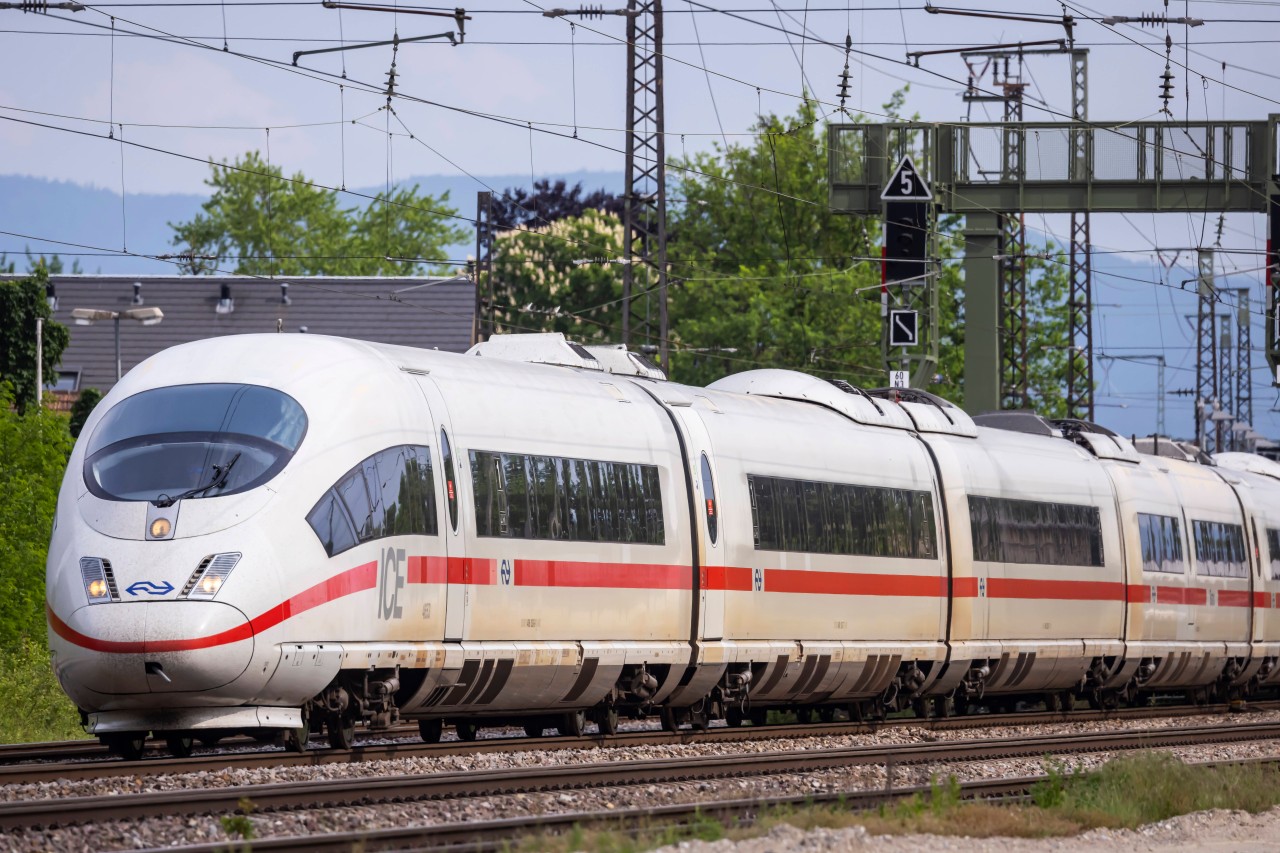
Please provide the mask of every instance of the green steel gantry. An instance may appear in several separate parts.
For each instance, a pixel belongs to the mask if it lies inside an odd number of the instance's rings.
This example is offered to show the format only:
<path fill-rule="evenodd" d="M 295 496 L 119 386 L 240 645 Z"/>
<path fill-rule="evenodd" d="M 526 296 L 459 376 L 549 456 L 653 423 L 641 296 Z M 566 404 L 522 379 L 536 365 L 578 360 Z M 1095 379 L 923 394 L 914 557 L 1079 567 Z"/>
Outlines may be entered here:
<path fill-rule="evenodd" d="M 938 212 L 964 215 L 965 277 L 965 393 L 967 406 L 972 412 L 998 409 L 1002 399 L 1002 351 L 1006 351 L 999 285 L 1002 239 L 1000 213 L 1254 212 L 1270 214 L 1267 295 L 1267 356 L 1274 370 L 1280 362 L 1277 334 L 1277 295 L 1280 285 L 1280 114 L 1271 114 L 1265 121 L 1017 122 L 834 124 L 828 127 L 829 204 L 835 212 L 853 215 L 883 215 L 881 193 L 901 157 L 910 155 L 922 175 L 929 179 Z M 922 346 L 910 355 L 913 384 L 923 385 L 937 368 L 938 336 L 936 274 L 928 279 L 931 292 L 915 295 L 912 305 L 927 313 L 921 318 Z"/>

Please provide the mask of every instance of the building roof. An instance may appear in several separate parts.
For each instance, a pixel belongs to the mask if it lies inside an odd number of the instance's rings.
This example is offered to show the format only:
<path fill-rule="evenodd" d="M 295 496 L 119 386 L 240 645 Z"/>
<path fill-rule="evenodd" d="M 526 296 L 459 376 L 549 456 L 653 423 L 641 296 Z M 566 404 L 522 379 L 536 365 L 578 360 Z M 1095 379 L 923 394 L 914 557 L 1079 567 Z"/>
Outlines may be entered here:
<path fill-rule="evenodd" d="M 409 346 L 463 352 L 472 344 L 475 292 L 473 283 L 462 277 L 447 279 L 392 277 L 301 277 L 270 280 L 249 276 L 136 276 L 58 275 L 49 277 L 56 300 L 54 319 L 70 328 L 70 342 L 62 357 L 59 373 L 79 372 L 78 390 L 92 386 L 106 393 L 116 382 L 113 322 L 76 326 L 70 312 L 77 307 L 121 312 L 136 307 L 160 307 L 165 318 L 151 327 L 127 319 L 120 322 L 121 361 L 123 373 L 158 351 L 186 342 L 223 335 L 277 331 L 278 321 L 282 332 L 324 334 Z M 232 310 L 225 314 L 218 311 L 224 285 L 229 289 Z M 135 302 L 135 284 L 141 301 Z"/>

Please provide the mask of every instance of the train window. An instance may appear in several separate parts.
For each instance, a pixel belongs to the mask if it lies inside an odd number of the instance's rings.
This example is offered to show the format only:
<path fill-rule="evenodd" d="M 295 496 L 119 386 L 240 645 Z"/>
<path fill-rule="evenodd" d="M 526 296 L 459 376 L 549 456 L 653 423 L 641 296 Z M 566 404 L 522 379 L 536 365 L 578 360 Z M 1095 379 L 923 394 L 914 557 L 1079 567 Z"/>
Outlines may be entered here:
<path fill-rule="evenodd" d="M 446 481 L 446 498 L 451 529 L 456 532 L 458 527 L 457 508 L 457 498 L 455 484 L 455 474 L 451 447 L 446 432 L 442 429 L 440 433 L 441 450 L 444 464 L 444 473 Z"/>
<path fill-rule="evenodd" d="M 1143 571 L 1184 574 L 1186 570 L 1179 521 L 1176 517 L 1137 513 L 1143 564 Z"/>
<path fill-rule="evenodd" d="M 332 556 L 353 547 L 358 542 L 352 523 L 336 497 L 334 491 L 330 489 L 306 518 L 319 538 L 327 553 Z"/>
<path fill-rule="evenodd" d="M 1094 506 L 986 497 L 969 495 L 969 502 L 974 561 L 1028 564 L 1101 567 L 1103 563 L 1102 535 L 1099 509 Z"/>
<path fill-rule="evenodd" d="M 358 544 L 394 535 L 437 535 L 437 512 L 429 449 L 417 446 L 396 446 L 369 457 L 346 473 L 318 502 L 306 519 L 331 557 Z"/>
<path fill-rule="evenodd" d="M 100 421 L 89 440 L 83 474 L 88 489 L 98 497 L 110 500 L 166 502 L 229 495 L 249 490 L 271 479 L 287 464 L 305 435 L 308 420 L 301 406 L 291 397 L 275 389 L 241 384 L 204 384 L 164 387 L 141 392 L 116 403 Z"/>
<path fill-rule="evenodd" d="M 1242 526 L 1233 524 L 1192 520 L 1198 574 L 1216 577 L 1248 577 L 1247 557 Z"/>
<path fill-rule="evenodd" d="M 936 555 L 936 536 L 931 492 L 748 475 L 755 545 L 758 550 L 768 550 L 848 555 L 933 559 Z"/>
<path fill-rule="evenodd" d="M 515 454 L 469 451 L 473 474 L 478 536 L 543 540 L 612 542 L 665 544 L 665 536 L 657 466 Z"/>
<path fill-rule="evenodd" d="M 1272 528 L 1267 528 L 1266 531 L 1271 571 L 1271 579 L 1276 580 L 1280 580 L 1280 530 Z"/>
<path fill-rule="evenodd" d="M 708 457 L 705 453 L 701 455 L 701 472 L 708 532 L 710 540 L 713 545 L 717 542 L 718 532 L 718 516 L 715 489 Z"/>

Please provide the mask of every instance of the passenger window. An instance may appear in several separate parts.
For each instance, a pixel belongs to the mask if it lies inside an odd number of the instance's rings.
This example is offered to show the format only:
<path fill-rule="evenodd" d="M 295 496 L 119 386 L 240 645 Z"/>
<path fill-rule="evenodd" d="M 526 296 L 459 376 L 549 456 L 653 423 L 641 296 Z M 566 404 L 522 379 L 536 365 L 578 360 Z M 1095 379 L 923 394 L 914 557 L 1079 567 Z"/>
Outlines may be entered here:
<path fill-rule="evenodd" d="M 1096 506 L 988 497 L 969 495 L 969 504 L 974 561 L 1026 564 L 1099 567 L 1104 566 L 1100 512 Z"/>
<path fill-rule="evenodd" d="M 307 520 L 319 538 L 327 553 L 332 556 L 352 547 L 358 543 L 351 523 L 332 490 L 328 491 L 308 516 Z"/>
<path fill-rule="evenodd" d="M 749 474 L 748 482 L 756 549 L 831 554 L 930 559 L 936 554 L 932 496 L 930 492 L 825 482 L 803 481 Z"/>
<path fill-rule="evenodd" d="M 1140 513 L 1137 516 L 1140 536 L 1143 565 L 1143 571 L 1182 574 L 1186 572 L 1178 518 Z"/>
<path fill-rule="evenodd" d="M 1239 525 L 1195 520 L 1193 524 L 1198 574 L 1219 577 L 1248 577 L 1246 549 L 1244 542 L 1243 527 Z"/>
<path fill-rule="evenodd" d="M 701 455 L 701 472 L 708 532 L 711 543 L 716 545 L 718 534 L 718 516 L 715 489 L 712 474 L 707 455 L 705 453 Z"/>
<path fill-rule="evenodd" d="M 657 466 L 475 451 L 470 451 L 478 536 L 552 540 L 665 544 Z"/>
<path fill-rule="evenodd" d="M 351 470 L 317 502 L 307 519 L 329 555 L 333 556 L 361 543 L 393 535 L 437 535 L 437 513 L 429 450 L 419 446 L 396 446 L 369 457 Z"/>
<path fill-rule="evenodd" d="M 446 480 L 446 497 L 451 529 L 456 532 L 458 528 L 457 507 L 457 500 L 455 482 L 454 465 L 449 441 L 446 432 L 442 429 L 440 433 L 441 450 L 444 464 L 444 473 Z"/>
<path fill-rule="evenodd" d="M 1272 528 L 1267 528 L 1266 533 L 1271 573 L 1270 571 L 1271 579 L 1276 580 L 1280 580 L 1280 530 Z"/>

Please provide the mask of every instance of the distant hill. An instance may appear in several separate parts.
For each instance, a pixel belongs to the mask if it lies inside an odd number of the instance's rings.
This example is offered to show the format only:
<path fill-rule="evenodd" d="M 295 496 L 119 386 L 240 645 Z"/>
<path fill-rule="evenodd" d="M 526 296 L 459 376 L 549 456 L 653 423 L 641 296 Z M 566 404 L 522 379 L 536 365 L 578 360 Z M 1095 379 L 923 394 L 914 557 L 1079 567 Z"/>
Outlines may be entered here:
<path fill-rule="evenodd" d="M 0 234 L 0 250 L 7 251 L 20 272 L 25 270 L 24 247 L 34 254 L 61 254 L 68 262 L 78 259 L 84 272 L 112 274 L 173 274 L 173 264 L 110 253 L 121 248 L 126 235 L 122 230 L 122 207 L 119 193 L 72 183 L 17 175 L 0 175 L 0 231 L 36 236 L 105 249 L 104 255 L 74 255 L 94 250 Z M 157 255 L 172 249 L 170 222 L 185 221 L 196 215 L 207 196 L 198 194 L 129 194 L 125 201 L 128 250 Z M 431 196 L 448 191 L 451 205 L 465 218 L 474 218 L 477 191 L 487 188 L 466 176 L 429 175 L 406 178 L 401 185 L 417 184 Z M 623 186 L 622 173 L 580 171 L 538 177 L 564 181 L 571 185 L 580 181 L 587 190 L 603 188 L 619 193 Z M 498 191 L 513 187 L 530 187 L 529 175 L 480 176 L 484 183 Z M 475 253 L 472 241 L 449 248 L 449 257 L 462 258 Z M 383 188 L 358 188 L 358 192 L 373 195 Z M 343 203 L 355 205 L 360 198 L 346 195 Z"/>

